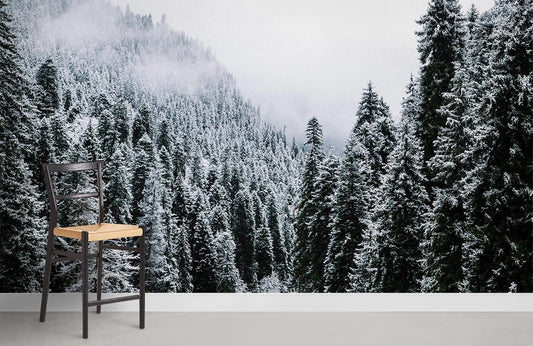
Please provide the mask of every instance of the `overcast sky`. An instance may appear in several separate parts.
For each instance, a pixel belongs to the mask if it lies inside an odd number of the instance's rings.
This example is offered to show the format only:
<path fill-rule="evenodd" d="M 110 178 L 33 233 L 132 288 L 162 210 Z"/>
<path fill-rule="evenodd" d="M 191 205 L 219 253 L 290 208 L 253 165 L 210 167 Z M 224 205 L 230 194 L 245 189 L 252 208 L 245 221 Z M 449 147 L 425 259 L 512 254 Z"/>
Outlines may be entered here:
<path fill-rule="evenodd" d="M 398 117 L 401 102 L 410 73 L 417 73 L 419 65 L 415 32 L 420 27 L 414 22 L 426 12 L 428 2 L 423 0 L 178 0 L 109 0 L 124 9 L 127 4 L 134 13 L 151 13 L 155 21 L 159 21 L 162 14 L 166 14 L 166 21 L 172 27 L 200 40 L 235 77 L 243 96 L 261 108 L 262 117 L 280 128 L 286 125 L 288 135 L 303 139 L 305 125 L 309 118 L 316 116 L 323 126 L 326 141 L 331 145 L 342 146 L 355 120 L 355 113 L 362 90 L 370 80 L 389 106 L 394 119 Z M 461 0 L 464 12 L 474 3 L 481 12 L 491 7 L 494 0 Z"/>

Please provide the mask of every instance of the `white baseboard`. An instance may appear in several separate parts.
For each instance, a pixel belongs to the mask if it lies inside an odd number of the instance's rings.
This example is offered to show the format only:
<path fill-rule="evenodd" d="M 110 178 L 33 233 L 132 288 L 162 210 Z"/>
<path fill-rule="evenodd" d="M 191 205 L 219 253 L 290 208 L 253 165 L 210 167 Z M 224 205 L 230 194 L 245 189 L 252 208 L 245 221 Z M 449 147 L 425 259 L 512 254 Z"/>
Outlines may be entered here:
<path fill-rule="evenodd" d="M 181 293 L 151 293 L 146 295 L 146 310 L 154 312 L 341 312 L 533 312 L 533 293 L 520 293 L 516 294 L 498 293 L 467 294 L 443 293 L 426 294 L 422 293 L 340 294 L 266 293 L 257 294 L 249 293 L 195 293 L 191 294 Z M 0 293 L 0 312 L 34 312 L 39 311 L 41 295 L 36 293 Z M 48 311 L 81 311 L 81 293 L 53 293 L 49 295 Z M 114 304 L 105 305 L 101 308 L 106 311 L 138 311 L 138 301 L 130 301 Z M 121 295 L 119 294 L 104 294 L 104 299 Z M 90 294 L 89 300 L 95 299 L 95 294 Z"/>

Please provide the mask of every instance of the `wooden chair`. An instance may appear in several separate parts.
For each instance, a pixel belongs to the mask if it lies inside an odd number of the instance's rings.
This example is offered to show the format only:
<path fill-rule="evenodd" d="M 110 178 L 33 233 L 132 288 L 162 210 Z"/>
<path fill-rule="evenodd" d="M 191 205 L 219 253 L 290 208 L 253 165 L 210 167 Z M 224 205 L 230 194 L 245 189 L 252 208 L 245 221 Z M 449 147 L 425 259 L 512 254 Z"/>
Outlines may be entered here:
<path fill-rule="evenodd" d="M 82 302 L 83 338 L 88 338 L 88 306 L 97 306 L 97 313 L 101 313 L 101 305 L 138 299 L 140 312 L 139 319 L 140 328 L 143 329 L 145 324 L 145 252 L 144 227 L 139 225 L 130 225 L 103 223 L 103 193 L 102 172 L 105 161 L 58 164 L 45 163 L 42 165 L 45 175 L 45 179 L 51 211 L 49 224 L 46 262 L 40 314 L 40 322 L 45 322 L 51 269 L 52 263 L 74 260 L 82 260 Z M 101 295 L 102 281 L 102 258 L 104 249 L 132 251 L 140 253 L 140 290 L 138 294 L 106 299 L 102 299 Z M 61 200 L 78 199 L 83 198 L 99 198 L 99 224 L 68 227 L 57 227 L 58 215 L 57 201 Z M 89 170 L 97 170 L 97 192 L 92 192 L 61 195 L 55 193 L 52 178 L 52 173 L 59 172 L 77 172 Z M 97 299 L 93 301 L 88 301 L 88 264 L 89 258 L 97 257 Z M 64 237 L 81 240 L 81 252 L 77 253 L 54 249 L 55 237 Z M 139 243 L 137 247 L 118 246 L 104 243 L 105 240 L 124 238 L 126 237 L 139 237 Z M 88 245 L 90 241 L 98 241 L 98 251 L 94 254 L 89 254 Z"/>

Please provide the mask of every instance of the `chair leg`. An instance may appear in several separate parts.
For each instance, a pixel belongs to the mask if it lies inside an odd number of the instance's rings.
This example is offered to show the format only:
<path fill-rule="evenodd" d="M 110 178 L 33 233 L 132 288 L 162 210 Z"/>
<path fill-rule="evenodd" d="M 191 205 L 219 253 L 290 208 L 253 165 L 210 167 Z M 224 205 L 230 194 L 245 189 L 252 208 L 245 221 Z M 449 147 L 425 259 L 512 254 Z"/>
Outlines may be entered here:
<path fill-rule="evenodd" d="M 81 245 L 82 243 L 82 311 L 83 329 L 83 333 L 82 335 L 84 339 L 88 338 L 88 232 L 84 231 L 82 233 Z"/>
<path fill-rule="evenodd" d="M 103 241 L 99 241 L 98 243 L 98 247 L 97 268 L 97 300 L 101 300 L 102 290 L 102 273 L 103 269 L 102 267 L 103 245 Z M 97 309 L 96 311 L 98 314 L 101 313 L 101 305 L 97 305 Z"/>
<path fill-rule="evenodd" d="M 140 284 L 140 297 L 139 301 L 140 305 L 139 308 L 140 314 L 139 318 L 140 324 L 140 329 L 144 329 L 145 325 L 145 238 L 144 233 L 145 231 L 143 226 L 143 235 L 139 238 L 140 256 L 140 274 L 139 272 L 140 278 L 139 282 Z"/>
<path fill-rule="evenodd" d="M 46 316 L 47 304 L 49 289 L 52 261 L 53 252 L 54 238 L 49 236 L 48 238 L 46 259 L 45 270 L 43 284 L 40 313 L 40 322 L 44 322 Z"/>

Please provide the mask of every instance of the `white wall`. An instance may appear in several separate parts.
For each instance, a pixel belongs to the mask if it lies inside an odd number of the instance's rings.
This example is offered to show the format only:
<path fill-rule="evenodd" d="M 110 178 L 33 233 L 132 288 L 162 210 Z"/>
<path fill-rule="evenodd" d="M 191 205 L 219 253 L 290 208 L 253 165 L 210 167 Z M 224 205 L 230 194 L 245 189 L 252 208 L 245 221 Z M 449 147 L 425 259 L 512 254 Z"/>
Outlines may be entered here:
<path fill-rule="evenodd" d="M 270 293 L 255 294 L 247 293 L 239 294 L 209 293 L 179 294 L 163 293 L 146 294 L 146 311 L 158 311 L 195 312 L 212 311 L 253 312 L 345 312 L 426 311 L 445 312 L 449 311 L 464 312 L 468 311 L 483 312 L 533 312 L 533 293 L 509 294 L 505 293 L 489 294 L 420 293 L 374 294 L 336 294 L 332 293 L 324 294 L 306 294 L 298 293 L 288 294 Z M 1 293 L 0 298 L 0 311 L 39 311 L 41 295 L 26 293 Z M 54 293 L 49 295 L 48 311 L 81 311 L 81 294 Z M 137 311 L 138 307 L 137 301 L 130 301 L 121 303 L 105 305 L 101 308 L 105 311 Z M 103 298 L 117 296 L 120 294 L 106 294 Z M 95 299 L 95 294 L 90 294 L 89 300 Z"/>

